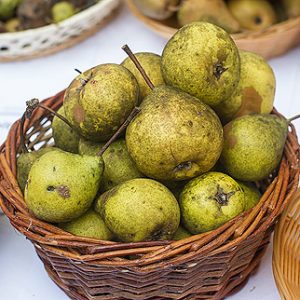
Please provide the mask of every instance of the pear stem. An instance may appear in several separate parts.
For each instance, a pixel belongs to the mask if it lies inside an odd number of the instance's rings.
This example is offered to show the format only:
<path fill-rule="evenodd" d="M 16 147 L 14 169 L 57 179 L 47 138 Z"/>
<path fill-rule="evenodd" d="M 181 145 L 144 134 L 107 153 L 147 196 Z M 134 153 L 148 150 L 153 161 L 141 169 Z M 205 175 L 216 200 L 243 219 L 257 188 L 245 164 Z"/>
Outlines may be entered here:
<path fill-rule="evenodd" d="M 82 74 L 82 72 L 78 69 L 76 68 L 74 69 L 77 73 Z"/>
<path fill-rule="evenodd" d="M 290 123 L 295 120 L 299 118 L 300 118 L 300 114 L 299 114 L 295 116 L 293 116 L 293 117 L 288 119 L 288 121 L 287 119 L 288 123 Z"/>
<path fill-rule="evenodd" d="M 154 88 L 154 86 L 150 79 L 143 68 L 138 60 L 131 50 L 128 45 L 124 45 L 122 48 L 126 53 L 132 61 L 138 70 L 141 74 L 147 84 L 150 88 L 152 91 Z"/>
<path fill-rule="evenodd" d="M 118 138 L 120 134 L 124 131 L 135 116 L 139 113 L 141 109 L 138 107 L 134 107 L 130 114 L 127 118 L 119 128 L 113 135 L 105 144 L 101 149 L 98 154 L 98 156 L 102 156 L 103 154 L 107 149 L 110 145 L 112 143 Z"/>

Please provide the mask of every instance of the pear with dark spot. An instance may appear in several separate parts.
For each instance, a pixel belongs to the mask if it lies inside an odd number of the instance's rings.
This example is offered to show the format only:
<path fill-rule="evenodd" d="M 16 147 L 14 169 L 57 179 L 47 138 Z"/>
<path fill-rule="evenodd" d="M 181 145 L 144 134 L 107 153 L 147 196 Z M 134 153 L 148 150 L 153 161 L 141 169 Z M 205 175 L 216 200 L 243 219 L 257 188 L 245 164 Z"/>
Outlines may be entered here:
<path fill-rule="evenodd" d="M 274 101 L 276 85 L 276 79 L 273 70 L 265 59 L 258 55 L 253 53 L 240 50 L 241 68 L 240 80 L 236 89 L 230 97 L 214 108 L 217 113 L 223 122 L 226 123 L 235 118 L 245 115 L 255 113 L 270 113 L 272 110 Z"/>
<path fill-rule="evenodd" d="M 196 234 L 212 230 L 217 228 L 243 212 L 245 207 L 245 200 L 244 193 L 238 183 L 228 175 L 218 172 L 209 172 L 198 177 L 190 181 L 185 187 L 180 196 L 179 202 L 182 220 L 184 227 L 188 229 L 189 232 Z"/>
<path fill-rule="evenodd" d="M 67 222 L 79 217 L 89 209 L 99 189 L 103 170 L 103 161 L 101 157 L 87 156 L 82 156 L 58 150 L 49 152 L 40 157 L 33 165 L 29 173 L 28 181 L 25 190 L 25 201 L 30 212 L 39 219 L 52 223 Z"/>
<path fill-rule="evenodd" d="M 219 104 L 230 96 L 238 85 L 240 74 L 240 61 L 238 49 L 231 37 L 226 31 L 219 27 L 209 23 L 201 22 L 195 22 L 181 28 L 168 42 L 163 51 L 162 58 L 162 71 L 166 84 L 176 87 L 198 98 L 210 106 L 215 106 Z"/>
<path fill-rule="evenodd" d="M 87 139 L 95 141 L 106 141 L 110 138 L 126 119 L 130 114 L 134 107 L 138 104 L 139 94 L 139 89 L 137 81 L 131 72 L 124 67 L 116 64 L 102 64 L 91 69 L 81 74 L 75 78 L 65 92 L 64 101 L 65 114 L 70 123 L 77 129 L 80 134 Z"/>
<path fill-rule="evenodd" d="M 168 189 L 160 183 L 150 179 L 142 179 L 140 178 L 127 181 L 102 194 L 96 203 L 96 211 L 100 212 L 107 226 L 120 241 L 127 242 L 132 242 L 171 239 L 179 226 L 180 216 L 180 210 L 176 199 Z"/>
<path fill-rule="evenodd" d="M 252 182 L 245 182 L 237 181 L 244 193 L 245 197 L 245 210 L 252 208 L 257 205 L 261 197 L 261 193 L 259 191 Z"/>
<path fill-rule="evenodd" d="M 234 178 L 243 181 L 256 181 L 261 180 L 269 176 L 278 166 L 281 160 L 288 131 L 288 120 L 275 115 L 263 114 L 255 114 L 245 116 L 235 119 L 227 124 L 224 128 L 224 145 L 220 160 L 227 173 Z"/>

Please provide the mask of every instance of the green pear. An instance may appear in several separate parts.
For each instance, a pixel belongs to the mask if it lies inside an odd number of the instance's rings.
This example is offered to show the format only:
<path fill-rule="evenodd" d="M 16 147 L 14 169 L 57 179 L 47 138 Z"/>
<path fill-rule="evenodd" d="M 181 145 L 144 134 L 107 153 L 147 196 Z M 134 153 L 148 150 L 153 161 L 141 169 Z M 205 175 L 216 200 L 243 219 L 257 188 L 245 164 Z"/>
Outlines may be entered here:
<path fill-rule="evenodd" d="M 121 183 L 128 180 L 136 178 L 144 177 L 142 173 L 138 170 L 136 165 L 130 156 L 127 149 L 126 145 L 125 140 L 121 139 L 112 143 L 108 148 L 103 154 L 102 156 L 105 166 L 103 175 L 102 184 L 101 190 L 104 191 L 108 190 Z M 102 148 L 103 144 L 98 144 L 82 139 L 81 139 L 79 143 L 79 153 L 83 155 L 96 155 Z"/>
<path fill-rule="evenodd" d="M 180 196 L 179 203 L 181 211 L 181 215 L 183 224 L 188 231 L 194 234 L 197 234 L 213 230 L 224 224 L 244 211 L 245 205 L 245 199 L 244 192 L 236 181 L 229 176 L 225 174 L 217 172 L 209 172 L 191 180 L 185 187 Z"/>
<path fill-rule="evenodd" d="M 174 8 L 178 5 L 180 0 L 158 0 L 160 1 L 154 0 L 133 0 L 133 2 L 140 11 L 145 15 L 154 19 L 161 20 L 167 19 L 173 15 L 175 11 Z"/>
<path fill-rule="evenodd" d="M 195 22 L 181 28 L 169 41 L 163 50 L 162 59 L 162 72 L 166 83 L 198 98 L 210 106 L 215 106 L 229 97 L 238 85 L 240 73 L 240 61 L 238 49 L 228 33 L 221 28 L 209 23 L 201 22 Z"/>
<path fill-rule="evenodd" d="M 202 21 L 212 23 L 222 28 L 230 33 L 234 33 L 240 31 L 240 26 L 236 19 L 231 14 L 223 0 L 184 0 L 181 4 L 177 13 L 178 23 L 179 21 L 180 27 L 196 21 Z"/>
<path fill-rule="evenodd" d="M 74 5 L 70 2 L 66 1 L 62 1 L 55 3 L 51 9 L 51 13 L 52 19 L 54 23 L 58 23 L 73 16 L 76 12 Z"/>
<path fill-rule="evenodd" d="M 3 21 L 10 19 L 12 17 L 13 17 L 15 10 L 19 4 L 22 0 L 0 0 L 0 20 L 4 20 Z"/>
<path fill-rule="evenodd" d="M 244 29 L 253 30 L 259 30 L 267 28 L 274 24 L 277 20 L 276 13 L 270 2 L 266 0 L 228 0 L 228 7 L 232 14 L 238 21 Z"/>
<path fill-rule="evenodd" d="M 97 201 L 96 207 L 96 211 L 100 212 L 107 226 L 120 241 L 127 242 L 133 242 L 153 240 L 159 240 L 170 239 L 174 234 L 179 226 L 180 216 L 180 210 L 176 199 L 168 189 L 160 183 L 150 179 L 144 179 L 140 178 L 127 181 L 102 194 Z"/>
<path fill-rule="evenodd" d="M 57 223 L 62 222 L 67 222 L 79 217 L 89 209 L 98 191 L 103 171 L 103 162 L 101 157 L 83 156 L 66 152 L 60 150 L 46 153 L 37 160 L 33 165 L 30 171 L 25 191 L 25 201 L 31 213 L 40 219 L 49 222 Z"/>
<path fill-rule="evenodd" d="M 184 227 L 180 225 L 175 233 L 173 237 L 173 240 L 177 241 L 191 236 L 193 235 L 184 228 Z"/>
<path fill-rule="evenodd" d="M 249 182 L 245 182 L 237 181 L 244 193 L 245 197 L 245 210 L 248 210 L 252 208 L 257 205 L 261 197 L 261 195 L 259 191 L 254 185 L 253 183 Z"/>
<path fill-rule="evenodd" d="M 74 79 L 68 88 L 65 93 L 64 102 L 65 113 L 68 120 L 79 132 L 84 138 L 96 141 L 105 141 L 109 139 L 126 119 L 137 104 L 138 104 L 139 92 L 138 84 L 133 74 L 124 67 L 116 64 L 102 64 L 87 71 L 81 74 Z"/>
<path fill-rule="evenodd" d="M 276 79 L 273 70 L 265 59 L 258 55 L 250 52 L 240 51 L 241 65 L 240 81 L 236 89 L 231 96 L 219 105 L 214 108 L 217 113 L 223 122 L 226 123 L 235 118 L 252 113 L 270 113 L 272 110 L 274 101 L 276 85 Z"/>
<path fill-rule="evenodd" d="M 264 179 L 272 173 L 277 167 L 281 160 L 288 131 L 288 121 L 275 115 L 263 114 L 255 114 L 245 116 L 235 119 L 224 126 L 224 145 L 220 160 L 227 173 L 234 178 L 243 181 L 256 181 Z"/>
<path fill-rule="evenodd" d="M 19 30 L 20 30 L 20 20 L 17 18 L 11 18 L 13 19 L 9 19 L 5 24 L 5 28 L 7 32 L 15 32 Z"/>
<path fill-rule="evenodd" d="M 146 97 L 141 105 L 141 111 L 131 122 L 127 128 L 126 135 L 126 142 L 129 153 L 142 173 L 154 179 L 167 181 L 174 180 L 178 181 L 192 178 L 209 170 L 214 166 L 219 157 L 222 150 L 223 140 L 223 135 L 221 123 L 214 111 L 208 106 L 198 99 L 171 87 L 165 86 L 161 86 L 154 89 L 150 95 Z"/>
<path fill-rule="evenodd" d="M 281 0 L 283 6 L 288 16 L 288 17 L 292 18 L 295 17 L 299 17 L 300 15 L 300 0 Z"/>
<path fill-rule="evenodd" d="M 80 136 L 67 124 L 56 116 L 53 119 L 52 124 L 53 136 L 55 143 L 56 147 L 57 147 L 65 151 L 74 153 L 78 153 L 78 147 Z M 63 105 L 58 111 L 58 113 L 64 117 L 66 116 L 65 113 Z"/>
<path fill-rule="evenodd" d="M 162 76 L 161 67 L 161 57 L 157 54 L 146 52 L 142 52 L 140 53 L 136 53 L 135 55 L 139 62 L 150 79 L 154 86 L 164 85 L 164 80 Z M 121 64 L 129 70 L 136 78 L 139 85 L 140 91 L 140 100 L 143 100 L 146 96 L 150 94 L 151 90 L 149 86 L 146 83 L 144 79 L 130 58 L 126 58 Z"/>
<path fill-rule="evenodd" d="M 69 222 L 59 224 L 59 227 L 72 234 L 78 236 L 98 239 L 103 240 L 112 240 L 113 236 L 109 229 L 108 229 L 100 215 L 91 209 L 90 209 L 80 217 Z"/>

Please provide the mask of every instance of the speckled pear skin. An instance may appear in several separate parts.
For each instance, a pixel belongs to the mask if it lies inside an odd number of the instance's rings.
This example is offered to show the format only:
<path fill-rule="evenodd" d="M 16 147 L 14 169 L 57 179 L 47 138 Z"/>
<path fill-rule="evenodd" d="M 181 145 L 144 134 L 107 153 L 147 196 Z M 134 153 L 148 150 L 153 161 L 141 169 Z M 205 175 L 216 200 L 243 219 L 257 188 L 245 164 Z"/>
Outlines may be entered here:
<path fill-rule="evenodd" d="M 198 99 L 171 87 L 163 86 L 157 88 L 141 103 L 141 111 L 128 126 L 126 133 L 126 143 L 130 155 L 136 163 L 138 168 L 141 172 L 149 177 L 159 180 L 186 180 L 208 171 L 212 168 L 218 159 L 222 150 L 223 140 L 223 135 L 221 123 L 214 111 L 208 106 Z"/>
<path fill-rule="evenodd" d="M 208 172 L 190 181 L 185 187 L 180 196 L 179 203 L 181 211 L 182 222 L 184 226 L 190 233 L 197 234 L 213 230 L 219 227 L 244 211 L 245 205 L 245 199 L 243 191 L 237 182 L 228 175 L 218 172 Z"/>
<path fill-rule="evenodd" d="M 288 131 L 288 123 L 286 119 L 274 115 L 264 114 L 255 114 L 241 117 L 229 122 L 224 128 L 224 145 L 220 160 L 226 172 L 234 178 L 243 181 L 256 181 L 264 179 L 276 169 L 281 160 L 284 147 Z"/>
<path fill-rule="evenodd" d="M 261 193 L 259 191 L 254 185 L 253 183 L 249 182 L 245 182 L 237 181 L 244 193 L 245 197 L 245 210 L 252 208 L 257 205 L 261 197 Z"/>
<path fill-rule="evenodd" d="M 34 163 L 30 171 L 28 181 L 25 190 L 25 201 L 31 213 L 40 219 L 52 223 L 67 222 L 79 217 L 89 209 L 98 191 L 103 171 L 103 162 L 101 157 L 83 156 L 62 151 L 53 151 L 45 154 Z"/>
<path fill-rule="evenodd" d="M 163 20 L 168 18 L 174 14 L 174 10 L 170 10 L 170 7 L 175 7 L 179 4 L 179 0 L 158 0 L 160 1 L 154 0 L 133 0 L 134 3 L 141 12 L 145 15 L 158 20 Z"/>
<path fill-rule="evenodd" d="M 100 215 L 91 209 L 85 213 L 78 218 L 66 223 L 59 223 L 59 227 L 70 233 L 77 236 L 93 238 L 103 240 L 113 240 L 113 235 L 107 227 L 104 222 Z"/>
<path fill-rule="evenodd" d="M 157 54 L 146 52 L 142 52 L 140 53 L 136 53 L 135 55 L 153 84 L 155 86 L 164 85 L 165 83 L 162 75 L 161 68 L 161 57 Z M 121 64 L 129 70 L 136 78 L 139 85 L 140 91 L 140 99 L 141 101 L 147 96 L 151 93 L 151 90 L 138 70 L 130 58 L 126 58 Z"/>
<path fill-rule="evenodd" d="M 124 67 L 116 64 L 102 64 L 81 74 L 74 79 L 66 91 L 64 99 L 65 114 L 67 118 L 73 126 L 77 128 L 82 136 L 93 141 L 107 141 L 127 118 L 134 107 L 138 104 L 139 94 L 139 89 L 138 84 L 133 74 Z"/>
<path fill-rule="evenodd" d="M 222 121 L 226 123 L 238 117 L 249 114 L 256 113 L 270 113 L 272 110 L 274 101 L 276 85 L 276 81 L 274 73 L 272 69 L 266 60 L 260 56 L 256 54 L 240 50 L 241 66 L 241 71 L 239 84 L 231 96 L 219 105 L 214 108 Z"/>
<path fill-rule="evenodd" d="M 53 147 L 49 147 L 47 148 L 43 148 L 36 151 L 34 151 L 26 153 L 21 153 L 17 160 L 17 180 L 21 190 L 24 191 L 30 170 L 35 161 L 44 154 L 50 151 L 56 150 L 58 149 Z"/>
<path fill-rule="evenodd" d="M 191 0 L 187 1 L 183 1 L 181 4 L 177 13 L 177 17 L 180 27 L 196 21 L 202 21 L 211 23 L 216 25 L 224 29 L 229 33 L 234 33 L 240 31 L 240 26 L 236 19 L 232 15 L 228 9 L 227 6 L 223 0 Z"/>
<path fill-rule="evenodd" d="M 130 156 L 127 149 L 126 145 L 125 140 L 121 139 L 112 143 L 108 148 L 103 154 L 102 157 L 105 165 L 101 187 L 101 191 L 106 191 L 123 182 L 131 179 L 145 177 L 138 169 L 135 163 Z M 81 139 L 79 143 L 79 150 L 80 154 L 87 155 L 96 155 L 102 148 L 103 144 L 97 144 L 87 140 Z"/>
<path fill-rule="evenodd" d="M 162 59 L 162 72 L 166 84 L 176 87 L 198 98 L 210 106 L 216 106 L 229 97 L 237 86 L 240 74 L 240 61 L 238 49 L 229 34 L 219 27 L 209 23 L 201 22 L 195 22 L 181 28 L 169 41 L 163 50 Z"/>
<path fill-rule="evenodd" d="M 116 236 L 118 240 L 125 242 L 133 242 L 153 240 L 159 240 L 170 239 L 174 234 L 179 226 L 180 218 L 180 210 L 176 199 L 168 189 L 160 183 L 150 179 L 139 178 L 127 181 L 102 194 L 97 201 L 96 207 L 96 211 L 100 211 L 103 218 L 107 226 Z"/>
<path fill-rule="evenodd" d="M 175 233 L 173 237 L 173 240 L 177 241 L 191 236 L 193 235 L 184 228 L 184 227 L 180 225 Z"/>
<path fill-rule="evenodd" d="M 55 143 L 56 147 L 57 147 L 65 151 L 73 153 L 78 153 L 78 145 L 80 137 L 72 128 L 63 121 L 57 117 L 55 116 L 53 119 L 52 124 L 53 136 Z M 64 117 L 65 117 L 64 107 L 62 106 L 58 111 L 58 113 Z"/>

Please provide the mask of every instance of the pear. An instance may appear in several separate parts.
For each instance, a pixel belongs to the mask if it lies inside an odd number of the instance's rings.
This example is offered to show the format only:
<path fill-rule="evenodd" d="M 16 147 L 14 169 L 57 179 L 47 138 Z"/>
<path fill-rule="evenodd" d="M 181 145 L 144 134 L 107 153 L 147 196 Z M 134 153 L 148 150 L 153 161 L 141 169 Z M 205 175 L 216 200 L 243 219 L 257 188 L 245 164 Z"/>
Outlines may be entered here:
<path fill-rule="evenodd" d="M 209 23 L 201 22 L 195 22 L 181 28 L 169 41 L 163 50 L 162 59 L 162 71 L 164 79 L 167 84 L 180 89 L 198 98 L 210 106 L 216 106 L 231 95 L 238 84 L 240 73 L 240 60 L 238 50 L 235 44 L 228 33 L 219 27 Z"/>
<path fill-rule="evenodd" d="M 198 99 L 171 87 L 165 86 L 161 86 L 155 88 L 151 94 L 145 99 L 141 105 L 141 111 L 131 122 L 127 128 L 126 135 L 126 142 L 129 153 L 142 173 L 154 179 L 167 181 L 172 180 L 185 180 L 191 178 L 208 171 L 214 166 L 219 157 L 222 150 L 223 140 L 223 135 L 221 123 L 214 111 L 208 106 Z"/>
<path fill-rule="evenodd" d="M 136 165 L 130 156 L 127 149 L 126 144 L 124 139 L 120 139 L 112 143 L 108 148 L 103 154 L 102 156 L 105 166 L 103 175 L 102 184 L 101 190 L 104 191 L 108 190 L 121 183 L 128 180 L 136 178 L 144 177 L 142 173 L 138 170 Z M 79 143 L 79 153 L 83 155 L 96 155 L 102 148 L 103 144 L 98 144 L 82 139 L 81 139 Z"/>
<path fill-rule="evenodd" d="M 180 210 L 176 199 L 168 189 L 160 183 L 150 179 L 144 179 L 140 178 L 127 181 L 102 194 L 97 201 L 96 210 L 100 212 L 107 226 L 120 241 L 127 242 L 133 242 L 153 240 L 159 240 L 170 239 L 174 234 L 179 226 L 180 216 Z"/>
<path fill-rule="evenodd" d="M 164 81 L 161 70 L 161 57 L 157 54 L 146 52 L 139 53 L 134 54 L 150 79 L 154 86 L 164 85 Z M 121 64 L 129 70 L 136 78 L 139 85 L 140 93 L 140 100 L 143 100 L 151 91 L 150 87 L 146 83 L 144 79 L 130 58 L 126 58 Z"/>
<path fill-rule="evenodd" d="M 180 225 L 175 233 L 173 237 L 173 240 L 177 241 L 191 236 L 193 235 L 187 231 L 184 227 Z"/>
<path fill-rule="evenodd" d="M 180 196 L 179 203 L 181 211 L 181 215 L 183 224 L 188 231 L 194 234 L 197 234 L 213 230 L 224 224 L 244 211 L 245 205 L 245 197 L 242 189 L 237 182 L 228 175 L 218 172 L 209 172 L 191 180 L 185 187 Z"/>
<path fill-rule="evenodd" d="M 253 183 L 249 182 L 245 182 L 237 181 L 244 193 L 245 197 L 245 210 L 248 210 L 252 208 L 257 205 L 261 197 L 261 195 L 259 191 L 254 185 Z"/>
<path fill-rule="evenodd" d="M 83 73 L 76 77 L 65 92 L 64 102 L 65 114 L 70 123 L 78 130 L 81 135 L 87 139 L 95 141 L 105 141 L 110 138 L 130 114 L 134 107 L 138 104 L 139 92 L 138 84 L 133 74 L 124 67 L 116 64 L 102 64 Z"/>
<path fill-rule="evenodd" d="M 55 3 L 51 9 L 51 13 L 52 19 L 54 23 L 58 23 L 73 16 L 76 12 L 75 8 L 73 4 L 67 1 L 62 1 Z"/>
<path fill-rule="evenodd" d="M 241 65 L 240 81 L 236 89 L 231 96 L 219 105 L 214 108 L 218 115 L 224 123 L 226 123 L 235 118 L 252 113 L 270 113 L 272 110 L 274 101 L 276 85 L 276 81 L 274 73 L 272 69 L 266 60 L 260 56 L 256 54 L 244 51 L 240 51 Z"/>
<path fill-rule="evenodd" d="M 113 236 L 109 229 L 108 229 L 100 215 L 91 209 L 84 214 L 78 218 L 66 223 L 59 224 L 59 227 L 72 234 L 78 236 L 98 239 L 103 240 L 112 240 Z"/>
<path fill-rule="evenodd" d="M 80 136 L 67 124 L 56 116 L 53 119 L 52 124 L 53 136 L 55 143 L 56 147 L 57 147 L 65 151 L 74 153 L 78 153 L 78 147 Z M 58 113 L 64 117 L 65 117 L 64 107 L 62 106 L 58 111 Z"/>
<path fill-rule="evenodd" d="M 244 29 L 253 30 L 259 30 L 267 28 L 274 24 L 277 20 L 276 13 L 274 9 L 270 3 L 266 0 L 229 0 L 228 7 L 232 14 L 238 21 Z"/>
<path fill-rule="evenodd" d="M 14 14 L 16 8 L 22 0 L 0 0 L 0 20 L 4 20 L 3 21 L 10 19 Z"/>
<path fill-rule="evenodd" d="M 21 190 L 24 191 L 28 177 L 28 175 L 32 166 L 36 160 L 46 153 L 50 151 L 57 150 L 57 149 L 53 147 L 49 147 L 47 148 L 43 148 L 36 151 L 29 152 L 27 153 L 21 153 L 17 159 L 17 180 Z"/>
<path fill-rule="evenodd" d="M 180 0 L 159 0 L 161 1 L 153 0 L 133 0 L 133 2 L 141 12 L 145 15 L 154 19 L 161 20 L 167 19 L 173 15 L 175 11 L 174 8 L 179 4 Z"/>
<path fill-rule="evenodd" d="M 223 0 L 184 0 L 181 4 L 177 13 L 178 23 L 182 26 L 197 21 L 203 21 L 215 24 L 230 33 L 238 32 L 240 30 L 240 26 L 236 19 L 231 14 Z"/>
<path fill-rule="evenodd" d="M 20 30 L 20 20 L 17 18 L 13 18 L 9 20 L 5 23 L 5 28 L 7 32 L 15 32 L 19 30 Z"/>
<path fill-rule="evenodd" d="M 300 0 L 281 0 L 282 4 L 289 18 L 298 17 L 300 16 Z"/>
<path fill-rule="evenodd" d="M 288 121 L 281 117 L 275 115 L 263 114 L 255 114 L 245 116 L 235 119 L 224 126 L 224 145 L 220 160 L 227 173 L 236 179 L 243 181 L 256 181 L 264 179 L 276 169 L 281 160 L 288 131 Z"/>
<path fill-rule="evenodd" d="M 29 173 L 28 181 L 25 190 L 25 201 L 31 213 L 41 220 L 54 223 L 67 222 L 79 217 L 89 209 L 99 189 L 103 168 L 103 162 L 101 157 L 87 156 L 82 156 L 66 152 L 60 150 L 49 152 L 40 157 L 33 165 Z"/>

